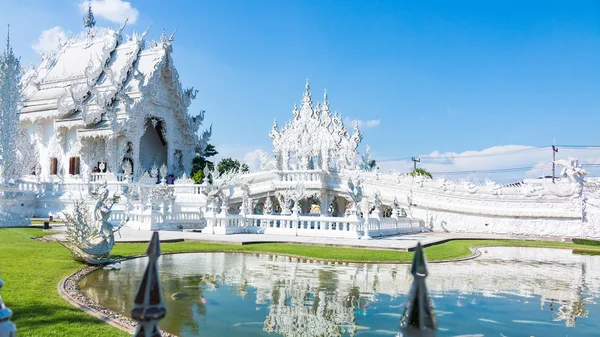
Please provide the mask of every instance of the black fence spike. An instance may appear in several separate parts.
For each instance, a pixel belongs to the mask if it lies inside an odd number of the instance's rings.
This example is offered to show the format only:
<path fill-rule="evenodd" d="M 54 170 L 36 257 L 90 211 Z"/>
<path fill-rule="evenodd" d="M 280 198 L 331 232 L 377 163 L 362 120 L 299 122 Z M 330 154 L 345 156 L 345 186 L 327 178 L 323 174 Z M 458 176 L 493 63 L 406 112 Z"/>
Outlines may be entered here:
<path fill-rule="evenodd" d="M 422 247 L 420 241 L 416 247 L 411 269 L 411 273 L 413 276 L 413 282 L 407 298 L 407 303 L 400 321 L 401 337 L 435 337 L 437 329 L 437 322 L 432 302 L 426 286 L 425 279 L 428 275 L 426 263 L 426 258 Z"/>
<path fill-rule="evenodd" d="M 147 250 L 148 258 L 148 263 L 134 302 L 134 307 L 131 312 L 133 319 L 138 321 L 138 327 L 133 337 L 161 337 L 161 332 L 159 326 L 159 321 L 166 316 L 166 308 L 163 303 L 161 287 L 157 265 L 161 252 L 158 232 L 154 232 Z"/>

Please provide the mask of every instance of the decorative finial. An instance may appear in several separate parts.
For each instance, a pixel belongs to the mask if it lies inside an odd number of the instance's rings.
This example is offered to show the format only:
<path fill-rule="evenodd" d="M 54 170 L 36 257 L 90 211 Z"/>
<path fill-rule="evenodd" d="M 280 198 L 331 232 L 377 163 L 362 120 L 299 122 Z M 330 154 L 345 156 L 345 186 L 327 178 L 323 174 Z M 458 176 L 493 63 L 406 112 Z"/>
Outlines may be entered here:
<path fill-rule="evenodd" d="M 6 46 L 5 53 L 8 55 L 10 47 L 10 24 L 8 24 L 7 27 L 7 31 Z"/>
<path fill-rule="evenodd" d="M 134 306 L 131 312 L 131 317 L 139 322 L 134 337 L 161 337 L 161 332 L 158 324 L 161 319 L 165 317 L 167 311 L 163 303 L 161 287 L 157 265 L 157 261 L 161 254 L 159 236 L 159 232 L 154 232 L 147 250 L 148 262 L 145 272 L 135 299 Z"/>
<path fill-rule="evenodd" d="M 88 10 L 86 14 L 83 19 L 84 21 L 84 27 L 88 29 L 90 29 L 94 27 L 96 23 L 92 9 L 91 2 L 91 1 L 92 0 L 88 1 Z"/>
<path fill-rule="evenodd" d="M 161 37 L 161 41 L 163 44 L 167 42 L 167 39 L 166 35 L 165 30 L 163 27 Z"/>
<path fill-rule="evenodd" d="M 0 334 L 3 334 L 3 336 L 16 336 L 16 328 L 14 324 L 10 320 L 12 315 L 12 311 L 6 307 L 0 296 Z M 4 283 L 0 279 L 0 290 Z M 3 333 L 8 333 L 8 335 L 4 335 Z"/>
<path fill-rule="evenodd" d="M 403 337 L 436 337 L 437 322 L 431 299 L 430 299 L 425 282 L 425 279 L 428 275 L 425 256 L 420 241 L 416 248 L 411 267 L 411 273 L 414 279 L 407 299 L 407 303 L 400 322 L 400 329 Z"/>
<path fill-rule="evenodd" d="M 168 41 L 171 42 L 174 40 L 176 32 L 177 32 L 178 28 L 176 28 L 170 36 L 169 35 Z"/>
<path fill-rule="evenodd" d="M 311 98 L 310 87 L 308 78 L 307 77 L 305 88 L 305 92 L 303 96 L 303 109 L 307 107 L 310 107 L 312 110 L 312 102 Z"/>

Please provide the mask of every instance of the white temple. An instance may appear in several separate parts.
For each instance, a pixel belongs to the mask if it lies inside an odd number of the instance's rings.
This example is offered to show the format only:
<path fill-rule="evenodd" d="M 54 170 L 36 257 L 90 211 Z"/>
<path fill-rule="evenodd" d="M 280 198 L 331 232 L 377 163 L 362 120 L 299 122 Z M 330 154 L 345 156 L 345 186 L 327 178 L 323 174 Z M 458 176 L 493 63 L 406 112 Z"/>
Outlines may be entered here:
<path fill-rule="evenodd" d="M 34 148 L 39 154 L 39 168 L 25 168 L 47 180 L 51 181 L 60 176 L 70 179 L 80 179 L 94 173 L 122 174 L 125 162 L 133 173 L 134 179 L 154 165 L 166 164 L 169 173 L 179 176 L 186 172 L 189 176 L 193 157 L 206 146 L 210 131 L 199 138 L 197 133 L 203 119 L 204 113 L 192 118 L 186 112 L 197 91 L 193 89 L 182 89 L 172 58 L 172 36 L 168 37 L 164 33 L 159 41 L 147 42 L 145 38 L 147 31 L 140 35 L 124 36 L 122 30 L 98 29 L 92 26 L 80 35 L 65 41 L 55 53 L 44 57 L 39 67 L 25 74 L 23 81 L 23 106 L 20 113 L 21 127 L 25 129 L 35 144 Z"/>
<path fill-rule="evenodd" d="M 22 173 L 16 183 L 0 182 L 0 226 L 24 224 L 16 218 L 60 216 L 61 212 L 72 207 L 77 198 L 91 196 L 96 184 L 105 183 L 111 192 L 120 191 L 127 195 L 113 210 L 111 221 L 116 225 L 128 215 L 131 228 L 158 230 L 202 229 L 203 233 L 214 234 L 255 233 L 368 239 L 372 237 L 424 231 L 434 231 L 543 236 L 600 238 L 600 183 L 588 178 L 576 159 L 555 161 L 563 172 L 555 184 L 550 180 L 531 180 L 511 185 L 500 185 L 490 181 L 480 185 L 465 181 L 452 181 L 368 169 L 369 154 L 360 155 L 357 150 L 362 138 L 357 126 L 349 133 L 339 112 L 332 112 L 327 94 L 315 105 L 307 82 L 300 106 L 294 106 L 291 120 L 280 129 L 276 120 L 269 133 L 273 146 L 273 155 L 262 155 L 260 171 L 245 174 L 229 173 L 222 175 L 205 169 L 205 181 L 196 185 L 189 177 L 193 157 L 205 148 L 211 133 L 210 129 L 198 135 L 205 112 L 191 118 L 186 110 L 197 91 L 182 88 L 172 58 L 172 36 L 162 35 L 160 41 L 145 42 L 146 33 L 125 37 L 121 30 L 101 29 L 87 23 L 85 32 L 63 43 L 57 51 L 44 57 L 39 67 L 24 74 L 22 80 L 22 102 L 19 110 L 0 101 L 7 117 L 19 117 L 20 129 L 0 134 L 2 149 L 13 143 L 8 135 L 25 134 L 20 148 L 9 150 L 0 160 L 0 168 L 20 167 Z M 179 179 L 167 184 L 169 174 Z M 11 151 L 19 152 L 20 156 L 5 155 Z"/>

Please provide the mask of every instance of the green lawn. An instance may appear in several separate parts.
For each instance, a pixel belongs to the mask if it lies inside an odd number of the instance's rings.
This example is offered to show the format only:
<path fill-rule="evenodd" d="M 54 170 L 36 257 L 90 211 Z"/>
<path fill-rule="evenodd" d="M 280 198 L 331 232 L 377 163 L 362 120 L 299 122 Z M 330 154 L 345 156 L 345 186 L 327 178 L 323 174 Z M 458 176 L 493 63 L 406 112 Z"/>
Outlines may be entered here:
<path fill-rule="evenodd" d="M 5 283 L 0 294 L 7 305 L 14 313 L 12 321 L 16 324 L 19 337 L 30 336 L 43 337 L 50 336 L 131 336 L 126 333 L 76 309 L 60 297 L 56 289 L 60 280 L 82 268 L 82 265 L 72 260 L 68 251 L 61 244 L 54 242 L 42 242 L 34 240 L 30 237 L 44 235 L 41 229 L 19 229 L 0 229 L 0 277 Z"/>
<path fill-rule="evenodd" d="M 16 229 L 0 229 L 0 277 L 6 282 L 1 294 L 6 304 L 14 311 L 13 321 L 17 326 L 19 336 L 128 336 L 128 334 L 74 308 L 60 297 L 56 290 L 59 281 L 84 266 L 71 260 L 70 254 L 63 246 L 55 242 L 40 242 L 30 238 L 46 234 L 40 229 L 18 228 Z M 223 251 L 239 251 L 268 252 L 316 258 L 357 261 L 411 261 L 412 253 L 384 250 L 375 250 L 313 246 L 306 246 L 291 244 L 259 244 L 243 246 L 194 242 L 182 242 L 161 244 L 162 252 Z M 471 252 L 469 247 L 485 245 L 551 247 L 577 249 L 586 254 L 600 254 L 600 247 L 586 246 L 555 242 L 492 240 L 458 240 L 424 249 L 429 260 L 447 259 L 468 256 Z M 117 244 L 112 255 L 128 256 L 143 254 L 146 248 L 146 244 Z"/>

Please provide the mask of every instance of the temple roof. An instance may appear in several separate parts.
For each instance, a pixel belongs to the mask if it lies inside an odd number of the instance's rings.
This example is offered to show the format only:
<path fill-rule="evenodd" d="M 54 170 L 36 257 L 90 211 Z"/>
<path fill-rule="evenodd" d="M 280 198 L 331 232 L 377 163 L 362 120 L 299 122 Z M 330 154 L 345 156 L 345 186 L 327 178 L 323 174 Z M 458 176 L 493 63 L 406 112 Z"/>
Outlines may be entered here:
<path fill-rule="evenodd" d="M 143 97 L 162 106 L 168 106 L 174 111 L 179 129 L 193 137 L 198 144 L 210 137 L 210 131 L 205 132 L 201 141 L 196 134 L 204 116 L 190 117 L 186 111 L 197 93 L 192 89 L 182 89 L 177 72 L 173 65 L 171 54 L 173 35 L 167 37 L 164 32 L 160 40 L 147 43 L 144 39 L 148 31 L 130 36 L 123 36 L 123 26 L 116 30 L 105 28 L 89 28 L 84 32 L 69 39 L 51 54 L 43 56 L 40 65 L 24 74 L 22 82 L 24 90 L 23 106 L 20 116 L 21 120 L 35 120 L 41 118 L 51 118 L 58 122 L 65 118 L 69 120 L 68 126 L 79 125 L 91 130 L 100 128 L 95 124 L 103 122 L 101 129 L 123 130 L 124 126 L 114 127 L 121 121 L 128 120 L 133 111 L 133 107 L 140 102 L 139 98 Z M 78 119 L 77 123 L 72 122 L 73 118 Z"/>
<path fill-rule="evenodd" d="M 51 55 L 44 55 L 41 63 L 37 69 L 32 70 L 24 75 L 24 89 L 25 97 L 22 111 L 24 115 L 39 111 L 47 111 L 49 107 L 56 106 L 61 98 L 67 98 L 72 95 L 71 100 L 84 100 L 91 92 L 98 91 L 104 93 L 124 91 L 131 95 L 139 92 L 139 77 L 143 78 L 142 85 L 146 84 L 154 71 L 165 56 L 170 44 L 153 43 L 149 48 L 144 49 L 144 37 L 146 33 L 123 38 L 120 30 L 104 29 L 93 29 L 76 36 L 65 42 Z M 138 76 L 131 76 L 134 72 Z"/>
<path fill-rule="evenodd" d="M 341 114 L 336 111 L 332 116 L 327 93 L 324 94 L 323 104 L 317 103 L 316 107 L 312 101 L 312 96 L 310 92 L 310 87 L 307 80 L 301 108 L 294 106 L 293 114 L 294 118 L 280 130 L 275 119 L 270 135 L 276 155 L 293 155 L 301 161 L 300 166 L 306 166 L 306 159 L 313 157 L 318 157 L 322 160 L 337 158 L 342 165 L 350 167 L 357 153 L 357 148 L 362 138 L 358 125 L 354 125 L 353 135 L 349 134 L 343 122 Z"/>

